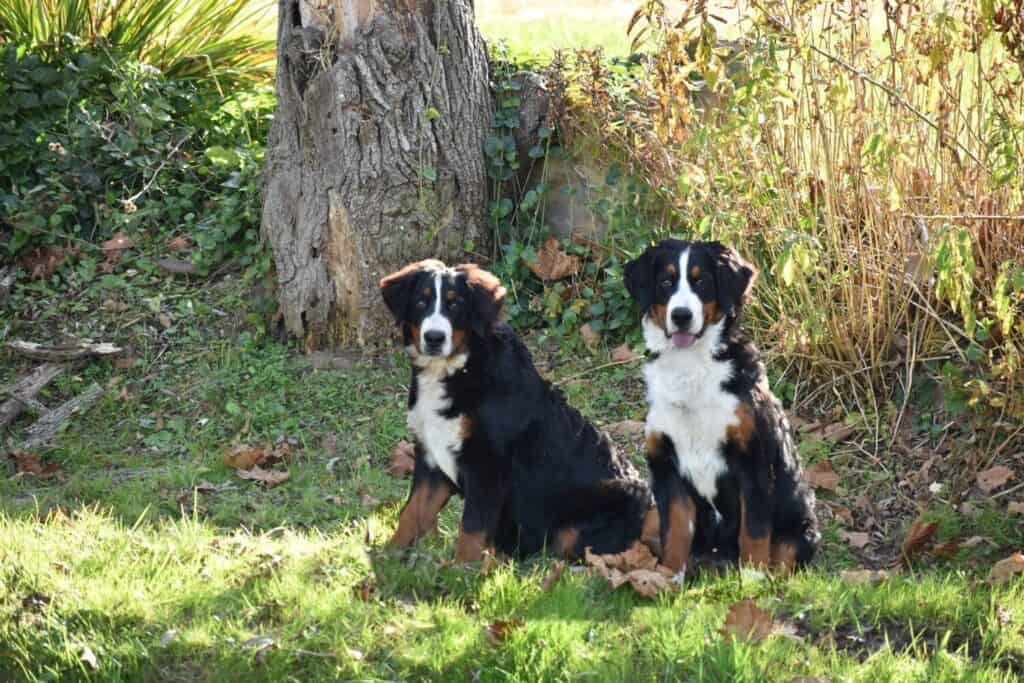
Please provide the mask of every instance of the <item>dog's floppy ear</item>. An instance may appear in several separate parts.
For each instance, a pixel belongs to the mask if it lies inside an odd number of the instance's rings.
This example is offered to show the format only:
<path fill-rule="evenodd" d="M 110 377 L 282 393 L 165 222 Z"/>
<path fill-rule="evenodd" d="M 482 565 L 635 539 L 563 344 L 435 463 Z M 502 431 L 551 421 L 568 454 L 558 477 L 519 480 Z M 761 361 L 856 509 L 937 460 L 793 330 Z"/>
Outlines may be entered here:
<path fill-rule="evenodd" d="M 637 303 L 641 311 L 646 313 L 654 302 L 655 289 L 654 259 L 658 246 L 649 246 L 642 254 L 632 261 L 626 263 L 624 267 L 624 282 L 628 292 Z"/>
<path fill-rule="evenodd" d="M 464 274 L 470 291 L 471 321 L 471 328 L 478 336 L 485 336 L 489 331 L 500 315 L 506 293 L 505 289 L 496 276 L 474 264 L 463 264 L 456 267 L 456 271 Z"/>
<path fill-rule="evenodd" d="M 409 264 L 397 271 L 382 278 L 379 284 L 384 301 L 396 321 L 401 322 L 410 298 L 412 287 L 417 277 L 431 262 L 422 261 Z"/>
<path fill-rule="evenodd" d="M 715 278 L 719 301 L 727 316 L 735 316 L 747 301 L 757 275 L 756 269 L 740 257 L 733 249 L 718 242 L 711 242 L 716 254 Z"/>

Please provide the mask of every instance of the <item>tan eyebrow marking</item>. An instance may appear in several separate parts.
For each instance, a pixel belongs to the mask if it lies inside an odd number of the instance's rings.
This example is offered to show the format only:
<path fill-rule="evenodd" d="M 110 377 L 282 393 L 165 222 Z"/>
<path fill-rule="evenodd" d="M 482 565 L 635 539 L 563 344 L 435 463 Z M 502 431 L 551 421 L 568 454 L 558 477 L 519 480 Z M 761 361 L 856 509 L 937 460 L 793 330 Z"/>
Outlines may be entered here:
<path fill-rule="evenodd" d="M 430 287 L 425 287 L 423 290 L 423 295 L 429 298 L 432 294 L 432 288 Z"/>
<path fill-rule="evenodd" d="M 671 264 L 669 265 L 668 265 L 666 271 L 667 269 L 668 274 L 674 276 L 677 274 L 677 270 L 675 266 Z"/>
<path fill-rule="evenodd" d="M 446 299 L 449 301 L 453 301 L 456 297 L 456 295 L 455 291 L 451 290 L 449 291 L 448 291 L 446 295 Z"/>
<path fill-rule="evenodd" d="M 690 274 L 691 278 L 695 279 L 699 277 L 701 273 L 700 267 L 695 265 L 691 269 Z"/>

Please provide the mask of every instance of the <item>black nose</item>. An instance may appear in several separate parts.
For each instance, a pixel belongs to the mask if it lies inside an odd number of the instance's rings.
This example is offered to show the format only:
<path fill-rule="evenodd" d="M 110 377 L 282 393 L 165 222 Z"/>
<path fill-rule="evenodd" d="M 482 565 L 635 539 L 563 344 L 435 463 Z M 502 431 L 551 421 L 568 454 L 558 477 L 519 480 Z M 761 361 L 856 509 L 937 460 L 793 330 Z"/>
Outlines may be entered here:
<path fill-rule="evenodd" d="M 443 331 L 431 330 L 423 333 L 423 338 L 428 346 L 439 346 L 444 343 L 446 335 Z"/>
<path fill-rule="evenodd" d="M 684 330 L 688 327 L 693 318 L 693 312 L 688 308 L 677 307 L 671 310 L 671 319 L 677 329 Z"/>

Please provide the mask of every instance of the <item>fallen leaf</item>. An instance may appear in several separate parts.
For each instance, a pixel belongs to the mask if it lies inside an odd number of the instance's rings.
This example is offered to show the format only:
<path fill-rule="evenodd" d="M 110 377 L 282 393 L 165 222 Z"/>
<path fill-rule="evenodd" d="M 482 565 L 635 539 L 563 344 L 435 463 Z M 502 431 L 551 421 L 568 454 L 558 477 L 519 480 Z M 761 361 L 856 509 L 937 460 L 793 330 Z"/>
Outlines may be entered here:
<path fill-rule="evenodd" d="M 120 251 L 133 248 L 134 247 L 134 243 L 130 237 L 124 232 L 118 232 L 113 237 L 102 244 L 102 249 L 105 251 Z"/>
<path fill-rule="evenodd" d="M 485 627 L 485 631 L 492 644 L 497 645 L 503 642 L 513 630 L 517 629 L 522 627 L 523 623 L 522 619 L 515 619 L 511 620 L 496 620 Z"/>
<path fill-rule="evenodd" d="M 804 475 L 805 480 L 813 487 L 836 491 L 840 480 L 839 476 L 834 470 L 829 460 L 819 460 L 805 470 Z"/>
<path fill-rule="evenodd" d="M 638 359 L 641 357 L 633 351 L 628 344 L 625 343 L 612 350 L 611 357 L 614 362 L 627 362 Z"/>
<path fill-rule="evenodd" d="M 166 329 L 170 328 L 173 324 L 169 316 L 166 314 L 161 313 L 158 317 L 159 322 L 162 327 Z"/>
<path fill-rule="evenodd" d="M 257 481 L 264 484 L 268 488 L 272 488 L 286 481 L 290 478 L 290 471 L 264 470 L 257 466 L 251 469 L 243 470 L 237 470 L 236 473 L 240 478 L 248 480 Z"/>
<path fill-rule="evenodd" d="M 836 506 L 832 508 L 833 515 L 846 525 L 851 526 L 855 523 L 850 509 L 844 506 Z"/>
<path fill-rule="evenodd" d="M 553 282 L 575 274 L 579 268 L 579 258 L 562 251 L 559 241 L 553 237 L 549 237 L 538 252 L 536 261 L 527 263 L 530 270 L 544 282 Z"/>
<path fill-rule="evenodd" d="M 404 439 L 401 439 L 392 451 L 389 466 L 389 471 L 391 475 L 397 478 L 403 478 L 412 473 L 415 467 L 415 445 Z"/>
<path fill-rule="evenodd" d="M 1024 502 L 1010 502 L 1007 507 L 1007 514 L 1013 514 L 1024 515 Z"/>
<path fill-rule="evenodd" d="M 37 478 L 41 480 L 45 480 L 50 479 L 59 474 L 61 470 L 60 464 L 55 462 L 50 462 L 44 463 L 39 455 L 31 454 L 21 451 L 14 451 L 9 455 L 15 462 L 15 469 L 16 473 Z"/>
<path fill-rule="evenodd" d="M 822 433 L 822 437 L 827 440 L 836 441 L 842 441 L 850 437 L 854 432 L 854 428 L 842 422 L 837 422 L 826 426 Z"/>
<path fill-rule="evenodd" d="M 601 336 L 600 332 L 594 331 L 589 323 L 585 323 L 580 330 L 585 345 L 588 349 L 592 349 L 600 340 Z"/>
<path fill-rule="evenodd" d="M 992 568 L 989 580 L 994 583 L 999 584 L 1007 582 L 1017 575 L 1024 573 L 1024 556 L 1019 551 L 1011 556 L 997 562 Z"/>
<path fill-rule="evenodd" d="M 560 579 L 566 568 L 566 564 L 564 561 L 554 560 L 550 565 L 548 573 L 542 583 L 542 592 L 549 592 Z"/>
<path fill-rule="evenodd" d="M 761 642 L 774 630 L 771 616 L 756 606 L 755 602 L 750 599 L 745 599 L 732 605 L 727 613 L 723 628 L 719 631 L 728 639 L 736 638 L 750 642 Z"/>
<path fill-rule="evenodd" d="M 174 252 L 190 248 L 192 244 L 191 240 L 185 236 L 179 236 L 172 239 L 167 246 L 168 251 Z"/>
<path fill-rule="evenodd" d="M 862 549 L 867 546 L 870 541 L 869 533 L 863 532 L 840 531 L 840 536 L 846 540 L 851 546 L 858 549 Z"/>
<path fill-rule="evenodd" d="M 977 474 L 977 482 L 979 486 L 984 493 L 988 494 L 999 488 L 1005 484 L 1015 476 L 1015 472 L 1006 466 L 998 465 Z"/>
<path fill-rule="evenodd" d="M 972 548 L 989 539 L 981 536 L 974 536 L 962 541 L 956 541 L 938 544 L 933 547 L 931 552 L 936 556 L 946 559 L 951 559 L 955 557 L 961 549 L 967 549 Z"/>
<path fill-rule="evenodd" d="M 620 422 L 614 423 L 605 427 L 606 431 L 614 435 L 625 436 L 636 436 L 644 433 L 645 429 L 645 421 L 626 420 Z"/>
<path fill-rule="evenodd" d="M 121 251 L 109 251 L 105 253 L 105 261 L 99 265 L 99 269 L 106 274 L 111 274 L 116 270 L 116 266 L 120 263 L 121 255 Z"/>
<path fill-rule="evenodd" d="M 132 356 L 113 358 L 111 362 L 115 368 L 122 369 L 130 369 L 138 362 L 138 358 Z"/>
<path fill-rule="evenodd" d="M 64 248 L 56 245 L 49 245 L 45 247 L 38 247 L 22 259 L 22 265 L 30 274 L 31 279 L 47 279 L 58 270 L 65 260 L 66 252 Z"/>
<path fill-rule="evenodd" d="M 234 469 L 243 470 L 247 470 L 255 466 L 265 464 L 268 458 L 266 452 L 263 448 L 240 444 L 222 452 L 222 462 L 227 466 Z"/>
<path fill-rule="evenodd" d="M 646 598 L 654 598 L 658 593 L 676 590 L 677 585 L 673 580 L 673 571 L 657 563 L 657 559 L 646 544 L 638 541 L 623 553 L 599 555 L 592 553 L 588 547 L 585 551 L 585 560 L 597 573 L 607 580 L 612 590 L 629 583 L 638 594 Z"/>
<path fill-rule="evenodd" d="M 106 299 L 101 305 L 103 309 L 115 312 L 122 312 L 128 309 L 130 307 L 127 303 L 111 299 Z"/>
<path fill-rule="evenodd" d="M 908 532 L 902 544 L 901 550 L 904 564 L 908 563 L 917 555 L 921 552 L 937 531 L 939 525 L 938 521 L 927 522 L 922 518 L 918 518 L 914 523 Z"/>
<path fill-rule="evenodd" d="M 879 570 L 861 569 L 859 570 L 844 570 L 840 572 L 840 577 L 842 581 L 852 584 L 866 584 L 877 585 L 888 579 L 893 575 L 889 570 Z"/>
<path fill-rule="evenodd" d="M 370 601 L 376 593 L 376 584 L 372 578 L 367 577 L 354 587 L 354 591 L 356 595 L 361 601 L 366 602 Z"/>
<path fill-rule="evenodd" d="M 367 493 L 362 493 L 360 499 L 361 504 L 365 507 L 372 509 L 380 505 L 381 501 Z"/>

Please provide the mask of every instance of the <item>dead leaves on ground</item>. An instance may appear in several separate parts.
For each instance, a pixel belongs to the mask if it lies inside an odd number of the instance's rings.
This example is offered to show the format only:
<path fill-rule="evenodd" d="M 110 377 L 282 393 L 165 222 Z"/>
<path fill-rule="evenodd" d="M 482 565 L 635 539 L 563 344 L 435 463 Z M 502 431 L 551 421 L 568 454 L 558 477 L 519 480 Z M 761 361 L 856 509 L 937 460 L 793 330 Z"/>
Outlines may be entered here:
<path fill-rule="evenodd" d="M 834 470 L 829 460 L 820 460 L 805 470 L 804 477 L 808 484 L 815 488 L 826 489 L 832 491 L 837 491 L 840 480 L 839 475 Z"/>
<path fill-rule="evenodd" d="M 31 279 L 46 279 L 53 275 L 63 264 L 68 252 L 62 247 L 54 245 L 44 247 L 38 247 L 20 259 L 23 267 L 29 274 Z"/>
<path fill-rule="evenodd" d="M 989 579 L 994 584 L 999 584 L 1006 583 L 1019 576 L 1024 575 L 1024 554 L 1018 552 L 998 562 L 992 568 Z"/>
<path fill-rule="evenodd" d="M 645 544 L 637 541 L 623 553 L 599 555 L 592 553 L 588 547 L 585 552 L 585 561 L 615 589 L 627 583 L 643 598 L 655 598 L 659 593 L 675 591 L 677 587 L 672 570 L 658 563 L 656 558 Z"/>
<path fill-rule="evenodd" d="M 562 250 L 559 241 L 553 237 L 549 237 L 538 252 L 536 261 L 527 263 L 530 270 L 544 282 L 551 282 L 563 279 L 575 274 L 579 268 L 579 260 L 577 256 L 568 254 Z"/>
<path fill-rule="evenodd" d="M 870 536 L 867 532 L 847 531 L 841 531 L 839 535 L 853 547 L 857 549 L 862 549 L 866 547 L 870 541 Z"/>
<path fill-rule="evenodd" d="M 14 469 L 16 475 L 36 477 L 41 480 L 46 480 L 60 476 L 62 472 L 60 464 L 55 462 L 43 462 L 39 455 L 16 450 L 11 452 L 8 457 L 13 461 Z"/>
<path fill-rule="evenodd" d="M 989 494 L 1006 484 L 1011 479 L 1015 476 L 1015 472 L 1011 469 L 1002 465 L 997 465 L 977 474 L 977 482 L 979 487 L 985 494 Z"/>
<path fill-rule="evenodd" d="M 397 478 L 403 478 L 412 473 L 415 467 L 415 445 L 402 438 L 392 451 L 389 466 L 389 471 L 391 475 Z"/>
<path fill-rule="evenodd" d="M 503 620 L 499 619 L 492 622 L 485 627 L 485 633 L 493 645 L 499 645 L 506 639 L 511 632 L 522 627 L 524 622 L 520 619 Z"/>
<path fill-rule="evenodd" d="M 626 420 L 620 422 L 614 423 L 606 426 L 604 430 L 613 435 L 624 436 L 628 437 L 642 435 L 645 430 L 645 422 L 633 420 Z"/>
<path fill-rule="evenodd" d="M 759 608 L 753 600 L 746 599 L 732 605 L 727 614 L 722 628 L 719 632 L 728 640 L 736 639 L 748 642 L 760 642 L 774 631 L 774 624 L 771 616 Z"/>
<path fill-rule="evenodd" d="M 939 525 L 938 521 L 927 522 L 922 518 L 918 518 L 914 523 L 908 532 L 901 546 L 902 561 L 905 566 L 909 565 L 910 561 L 915 557 L 922 552 L 926 545 L 931 541 L 937 530 Z"/>
<path fill-rule="evenodd" d="M 641 357 L 631 349 L 628 344 L 625 343 L 611 350 L 611 361 L 623 363 L 639 359 Z"/>
<path fill-rule="evenodd" d="M 267 488 L 272 488 L 290 479 L 290 472 L 286 470 L 276 470 L 266 469 L 276 464 L 290 461 L 295 456 L 292 447 L 287 441 L 283 441 L 271 448 L 266 448 L 240 444 L 225 450 L 222 454 L 222 462 L 228 467 L 236 470 L 237 476 L 242 479 L 260 482 Z"/>

